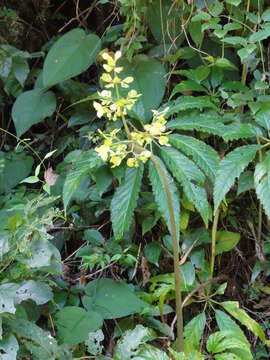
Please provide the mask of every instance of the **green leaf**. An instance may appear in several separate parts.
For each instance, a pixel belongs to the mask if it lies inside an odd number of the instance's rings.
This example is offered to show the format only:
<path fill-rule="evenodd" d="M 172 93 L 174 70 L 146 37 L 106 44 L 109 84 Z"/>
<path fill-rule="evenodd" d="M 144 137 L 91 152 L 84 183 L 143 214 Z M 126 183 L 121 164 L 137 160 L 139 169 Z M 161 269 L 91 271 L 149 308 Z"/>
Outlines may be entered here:
<path fill-rule="evenodd" d="M 244 171 L 240 176 L 238 182 L 237 196 L 244 192 L 254 189 L 254 175 L 252 171 Z"/>
<path fill-rule="evenodd" d="M 269 131 L 270 129 L 270 108 L 269 104 L 263 104 L 258 112 L 256 113 L 255 118 L 256 123 L 257 123 L 264 128 Z"/>
<path fill-rule="evenodd" d="M 7 252 L 8 254 L 9 248 L 9 233 L 7 232 L 0 232 L 0 260 L 1 262 L 3 257 Z"/>
<path fill-rule="evenodd" d="M 170 359 L 166 353 L 158 348 L 148 344 L 144 344 L 146 345 L 142 345 L 140 350 L 137 355 L 138 356 L 133 357 L 134 360 L 148 360 L 152 359 L 159 360 L 170 360 Z"/>
<path fill-rule="evenodd" d="M 42 360 L 50 359 L 51 360 L 56 359 L 63 360 L 68 358 L 64 357 L 63 350 L 58 346 L 57 341 L 53 338 L 49 332 L 43 330 L 38 326 L 32 322 L 19 318 L 13 320 L 9 319 L 7 323 L 14 333 L 20 338 L 25 339 L 30 341 L 22 340 L 26 348 L 31 351 L 35 358 Z"/>
<path fill-rule="evenodd" d="M 236 178 L 238 178 L 243 171 L 254 158 L 259 147 L 258 145 L 248 145 L 246 146 L 242 146 L 237 148 L 225 156 L 220 163 L 220 165 L 215 182 L 214 189 L 214 211 L 216 212 L 220 204 L 225 197 L 225 196 L 230 189 L 234 183 Z"/>
<path fill-rule="evenodd" d="M 19 345 L 14 335 L 10 334 L 1 340 L 0 339 L 1 360 L 16 360 L 17 358 L 17 353 L 19 349 Z"/>
<path fill-rule="evenodd" d="M 92 310 L 101 314 L 104 319 L 112 319 L 124 317 L 132 314 L 139 313 L 146 305 L 146 303 L 139 299 L 130 289 L 124 282 L 119 283 L 111 279 L 107 278 L 103 278 L 92 281 L 86 286 L 85 291 L 87 296 L 83 296 L 83 304 L 88 310 Z"/>
<path fill-rule="evenodd" d="M 229 60 L 225 58 L 217 58 L 215 62 L 215 66 L 228 70 L 238 70 L 238 68 Z"/>
<path fill-rule="evenodd" d="M 175 86 L 170 96 L 170 99 L 176 94 L 180 92 L 180 93 L 184 93 L 188 91 L 201 92 L 206 92 L 206 89 L 198 83 L 191 80 L 185 80 Z"/>
<path fill-rule="evenodd" d="M 32 157 L 27 155 L 23 153 L 16 153 L 11 151 L 5 153 L 0 151 L 0 194 L 4 192 L 9 193 L 12 188 L 19 184 L 21 180 L 28 176 L 31 171 L 34 161 Z"/>
<path fill-rule="evenodd" d="M 152 59 L 144 55 L 138 55 L 133 58 L 131 63 L 126 60 L 119 61 L 119 65 L 123 66 L 124 68 L 120 75 L 121 79 L 127 76 L 132 76 L 134 79 L 131 86 L 135 90 L 141 95 L 130 112 L 130 116 L 144 122 L 145 123 L 152 119 L 152 109 L 156 109 L 160 104 L 164 95 L 166 86 L 166 72 L 162 63 L 155 59 Z M 128 89 L 122 89 L 121 92 L 124 96 L 130 90 Z"/>
<path fill-rule="evenodd" d="M 187 155 L 192 157 L 193 161 L 205 172 L 212 182 L 214 183 L 219 164 L 219 157 L 217 153 L 213 148 L 206 144 L 202 141 L 190 136 L 182 135 L 174 134 L 176 135 L 170 135 L 169 138 L 171 144 L 178 149 L 182 151 Z"/>
<path fill-rule="evenodd" d="M 158 262 L 160 254 L 161 254 L 162 248 L 159 242 L 155 241 L 152 242 L 147 244 L 144 248 L 145 255 L 148 261 L 158 267 L 159 266 Z"/>
<path fill-rule="evenodd" d="M 17 137 L 19 137 L 27 131 L 33 125 L 43 121 L 46 117 L 50 117 L 54 112 L 56 108 L 56 100 L 55 96 L 53 92 L 45 92 L 38 89 L 34 89 L 23 93 L 17 98 L 13 106 L 12 111 L 12 116 L 16 130 Z"/>
<path fill-rule="evenodd" d="M 78 156 L 73 162 L 69 171 L 67 174 L 63 189 L 63 201 L 65 209 L 66 209 L 71 199 L 82 179 L 86 175 L 90 173 L 92 169 L 96 168 L 102 164 L 102 160 L 94 150 L 90 150 L 85 152 L 81 152 Z"/>
<path fill-rule="evenodd" d="M 70 348 L 77 344 L 87 340 L 89 332 L 94 332 L 102 326 L 103 321 L 102 317 L 99 313 L 92 311 L 86 311 L 82 308 L 74 306 L 67 306 L 55 314 L 55 324 L 57 328 L 59 338 L 61 342 L 67 344 Z"/>
<path fill-rule="evenodd" d="M 170 217 L 168 201 L 165 189 L 162 178 L 159 171 L 157 167 L 151 159 L 149 167 L 149 176 L 151 183 L 156 202 L 158 206 L 160 212 L 165 221 L 168 228 L 171 234 L 172 226 L 172 220 Z M 156 156 L 156 160 L 163 171 L 166 177 L 167 182 L 169 185 L 169 191 L 171 196 L 174 214 L 173 213 L 176 226 L 177 237 L 178 241 L 180 236 L 179 231 L 179 223 L 180 211 L 178 194 L 177 189 L 172 178 L 171 177 L 168 172 L 162 161 Z"/>
<path fill-rule="evenodd" d="M 193 284 L 195 280 L 195 269 L 193 265 L 190 261 L 186 261 L 183 265 L 180 266 L 180 269 L 181 277 L 184 287 L 187 288 Z"/>
<path fill-rule="evenodd" d="M 240 5 L 242 0 L 226 0 L 226 3 L 231 5 L 238 6 Z"/>
<path fill-rule="evenodd" d="M 245 38 L 238 36 L 234 36 L 228 37 L 230 36 L 223 38 L 223 42 L 231 45 L 240 45 L 244 47 L 247 46 L 247 42 Z"/>
<path fill-rule="evenodd" d="M 217 232 L 216 241 L 216 255 L 220 254 L 224 252 L 227 252 L 231 250 L 237 245 L 240 240 L 240 235 L 241 234 L 228 231 L 219 231 Z"/>
<path fill-rule="evenodd" d="M 258 31 L 251 34 L 249 38 L 249 42 L 252 43 L 258 42 L 267 39 L 270 35 L 270 27 L 268 23 L 263 29 L 258 30 Z"/>
<path fill-rule="evenodd" d="M 126 331 L 121 339 L 117 343 L 115 348 L 114 357 L 118 360 L 128 360 L 133 359 L 138 353 L 141 345 L 156 338 L 154 331 L 145 327 L 141 325 L 136 325 L 135 329 Z"/>
<path fill-rule="evenodd" d="M 196 45 L 197 47 L 201 45 L 204 37 L 204 33 L 202 30 L 202 26 L 200 21 L 193 21 L 189 22 L 189 33 L 192 39 Z"/>
<path fill-rule="evenodd" d="M 266 214 L 270 219 L 270 152 L 267 152 L 264 160 L 256 165 L 254 175 L 254 180 L 256 192 L 257 196 L 261 202 L 264 208 Z"/>
<path fill-rule="evenodd" d="M 228 331 L 220 331 L 210 335 L 207 342 L 207 348 L 208 352 L 213 353 L 220 353 L 225 351 L 228 350 L 233 353 L 234 351 L 238 351 L 240 350 L 246 356 L 242 358 L 248 359 L 252 359 L 251 352 L 250 354 L 250 350 L 247 349 L 247 346 L 245 342 L 243 342 L 236 337 L 234 336 L 234 332 Z"/>
<path fill-rule="evenodd" d="M 185 347 L 185 352 L 189 353 L 190 352 L 198 350 L 200 342 L 202 337 L 206 322 L 206 317 L 204 312 L 195 317 L 184 327 Z"/>
<path fill-rule="evenodd" d="M 261 19 L 265 22 L 269 22 L 270 20 L 270 8 L 268 7 L 263 13 L 261 16 Z"/>
<path fill-rule="evenodd" d="M 216 109 L 216 107 L 211 101 L 210 97 L 206 96 L 196 96 L 198 97 L 192 96 L 180 96 L 173 102 L 169 104 L 170 106 L 167 115 L 168 116 L 172 115 L 181 111 L 184 111 L 190 109 L 200 109 L 209 108 Z"/>
<path fill-rule="evenodd" d="M 270 345 L 270 341 L 266 339 L 264 332 L 259 323 L 252 319 L 244 310 L 239 307 L 239 303 L 234 301 L 226 301 L 219 304 L 227 311 L 227 312 L 241 323 L 264 343 L 268 346 Z"/>
<path fill-rule="evenodd" d="M 88 34 L 83 30 L 78 28 L 72 30 L 65 34 L 57 40 L 50 50 L 45 60 L 43 70 L 43 83 L 44 87 L 50 87 L 80 74 L 88 69 L 90 65 L 94 62 L 100 50 L 101 44 L 99 37 L 93 34 Z"/>
<path fill-rule="evenodd" d="M 114 232 L 114 236 L 118 239 L 122 239 L 124 232 L 128 231 L 131 223 L 133 213 L 136 206 L 137 201 L 142 179 L 143 173 L 143 166 L 141 165 L 137 168 L 127 168 L 125 173 L 125 177 L 115 193 L 112 200 L 111 205 L 111 218 Z"/>
<path fill-rule="evenodd" d="M 94 229 L 88 229 L 84 231 L 84 237 L 87 241 L 90 244 L 95 246 L 96 245 L 103 245 L 105 241 L 104 237 L 102 235 L 98 230 Z"/>
<path fill-rule="evenodd" d="M 197 166 L 188 158 L 177 150 L 173 148 L 162 148 L 161 155 L 166 165 L 170 171 L 177 180 L 183 187 L 186 195 L 191 203 L 193 203 L 198 211 L 201 215 L 207 227 L 209 215 L 209 207 L 207 199 L 207 195 L 204 187 L 199 186 L 205 182 L 205 177 Z"/>
<path fill-rule="evenodd" d="M 250 349 L 250 344 L 241 328 L 240 327 L 232 318 L 222 311 L 217 309 L 215 309 L 215 313 L 216 319 L 218 326 L 221 331 L 230 331 L 234 333 L 234 337 L 236 337 L 242 341 L 244 343 L 245 343 L 247 348 Z"/>

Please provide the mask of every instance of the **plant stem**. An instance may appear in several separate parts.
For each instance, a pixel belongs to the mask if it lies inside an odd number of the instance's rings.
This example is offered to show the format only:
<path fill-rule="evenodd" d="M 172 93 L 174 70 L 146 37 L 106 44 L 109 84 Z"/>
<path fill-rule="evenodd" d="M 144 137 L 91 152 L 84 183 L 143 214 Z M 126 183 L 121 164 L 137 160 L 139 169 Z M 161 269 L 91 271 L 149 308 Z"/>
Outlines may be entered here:
<path fill-rule="evenodd" d="M 257 238 L 258 242 L 262 247 L 263 249 L 263 245 L 261 240 L 262 230 L 262 206 L 261 202 L 259 202 L 258 217 L 258 221 Z M 258 152 L 259 158 L 259 162 L 262 162 L 262 152 L 261 147 Z M 258 145 L 262 145 L 260 143 L 260 140 L 257 136 L 257 141 Z"/>
<path fill-rule="evenodd" d="M 174 212 L 171 194 L 169 190 L 169 185 L 167 180 L 166 175 L 159 162 L 152 154 L 151 159 L 154 163 L 160 175 L 162 180 L 163 186 L 165 190 L 168 203 L 170 220 L 171 224 L 171 232 L 173 243 L 174 272 L 175 289 L 176 303 L 177 327 L 178 351 L 183 353 L 184 347 L 183 321 L 182 299 L 181 288 L 180 270 L 179 265 L 179 248 L 177 236 L 176 221 L 174 216 Z"/>
<path fill-rule="evenodd" d="M 121 116 L 122 122 L 124 126 L 127 137 L 130 141 L 131 137 L 129 129 L 124 115 L 121 109 Z M 119 85 L 115 84 L 115 88 L 117 99 L 120 100 L 120 96 L 118 86 Z"/>
<path fill-rule="evenodd" d="M 211 280 L 213 277 L 215 260 L 216 242 L 216 239 L 217 229 L 219 217 L 220 212 L 220 208 L 218 208 L 215 214 L 214 219 L 212 230 L 212 239 L 211 256 L 211 262 L 210 266 L 211 276 Z"/>

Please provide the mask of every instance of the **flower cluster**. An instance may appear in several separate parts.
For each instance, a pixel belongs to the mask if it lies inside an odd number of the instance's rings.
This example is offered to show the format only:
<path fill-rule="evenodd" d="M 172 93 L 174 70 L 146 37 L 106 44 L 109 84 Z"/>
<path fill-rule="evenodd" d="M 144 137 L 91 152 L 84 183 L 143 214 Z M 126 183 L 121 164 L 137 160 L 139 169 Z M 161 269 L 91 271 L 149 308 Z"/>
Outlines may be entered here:
<path fill-rule="evenodd" d="M 111 88 L 115 90 L 115 94 L 112 94 L 112 91 L 108 90 L 103 90 L 98 93 L 101 103 L 96 101 L 93 102 L 93 106 L 97 112 L 98 117 L 106 116 L 110 120 L 116 121 L 117 119 L 127 115 L 127 111 L 132 109 L 136 101 L 140 95 L 134 90 L 129 91 L 125 98 L 120 97 L 119 90 L 119 85 L 123 88 L 129 88 L 129 84 L 131 84 L 134 79 L 130 76 L 127 77 L 121 80 L 118 75 L 124 68 L 117 66 L 117 62 L 121 57 L 121 52 L 117 51 L 113 57 L 107 53 L 103 53 L 102 56 L 107 63 L 102 65 L 106 72 L 101 76 L 101 80 L 102 80 L 106 89 L 110 89 Z"/>
<path fill-rule="evenodd" d="M 134 90 L 130 90 L 125 98 L 120 97 L 119 87 L 125 88 L 129 88 L 129 84 L 133 83 L 133 78 L 129 76 L 121 80 L 118 75 L 124 69 L 116 65 L 121 56 L 121 52 L 117 51 L 113 57 L 106 52 L 101 55 L 106 62 L 103 66 L 106 72 L 102 75 L 101 80 L 103 81 L 105 89 L 98 93 L 100 102 L 95 101 L 93 105 L 97 112 L 99 118 L 105 116 L 110 120 L 114 121 L 120 118 L 124 124 L 127 137 L 127 140 L 121 140 L 118 136 L 120 129 L 116 129 L 107 134 L 99 131 L 104 140 L 102 145 L 95 148 L 100 157 L 105 161 L 110 162 L 112 168 L 120 165 L 125 158 L 127 166 L 132 167 L 138 167 L 140 162 L 145 163 L 152 155 L 152 143 L 169 146 L 168 141 L 168 136 L 169 132 L 166 132 L 166 122 L 165 118 L 169 108 L 167 108 L 160 112 L 153 110 L 153 118 L 151 123 L 144 126 L 144 131 L 135 130 L 130 133 L 126 120 L 127 111 L 131 110 L 140 95 Z"/>
<path fill-rule="evenodd" d="M 113 168 L 119 166 L 123 160 L 128 157 L 127 162 L 128 167 L 139 167 L 139 161 L 145 163 L 151 155 L 151 152 L 144 148 L 139 154 L 135 152 L 134 145 L 129 140 L 123 141 L 120 140 L 117 135 L 120 129 L 115 129 L 109 134 L 104 134 L 99 129 L 99 133 L 103 136 L 104 140 L 103 144 L 95 149 L 101 158 L 105 161 L 109 161 Z M 128 156 L 131 155 L 131 157 Z"/>

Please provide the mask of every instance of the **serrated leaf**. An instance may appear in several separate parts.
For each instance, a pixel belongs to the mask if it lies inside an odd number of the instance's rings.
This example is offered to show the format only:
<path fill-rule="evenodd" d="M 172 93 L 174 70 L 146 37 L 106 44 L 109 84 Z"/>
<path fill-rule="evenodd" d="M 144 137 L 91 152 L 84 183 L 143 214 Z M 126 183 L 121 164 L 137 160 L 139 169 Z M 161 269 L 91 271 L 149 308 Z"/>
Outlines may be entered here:
<path fill-rule="evenodd" d="M 185 80 L 175 86 L 170 96 L 170 100 L 175 94 L 180 93 L 184 93 L 187 91 L 202 92 L 206 92 L 206 89 L 202 86 L 196 82 L 191 80 Z"/>
<path fill-rule="evenodd" d="M 87 69 L 93 63 L 97 56 L 101 46 L 100 38 L 94 34 L 87 34 L 84 30 L 77 28 L 66 33 L 57 40 L 50 50 L 45 60 L 43 70 L 43 83 L 44 87 L 50 87 L 56 84 L 78 75 Z"/>
<path fill-rule="evenodd" d="M 216 212 L 221 202 L 224 200 L 225 196 L 232 186 L 235 181 L 254 158 L 256 154 L 259 147 L 258 145 L 248 145 L 246 146 L 242 146 L 237 148 L 225 156 L 220 163 L 220 165 L 215 182 L 214 189 L 214 211 Z"/>
<path fill-rule="evenodd" d="M 19 137 L 25 133 L 33 125 L 43 121 L 46 117 L 50 117 L 54 113 L 56 106 L 56 99 L 54 93 L 49 91 L 44 93 L 44 91 L 37 89 L 27 91 L 18 96 L 13 106 L 12 111 L 12 116 L 16 130 L 17 137 Z"/>
<path fill-rule="evenodd" d="M 192 157 L 193 161 L 203 170 L 213 183 L 215 179 L 219 164 L 219 157 L 216 151 L 211 147 L 200 140 L 190 136 L 182 135 L 174 134 L 176 135 L 170 135 L 169 138 L 171 144 L 178 149 L 182 151 L 187 155 Z"/>
<path fill-rule="evenodd" d="M 78 157 L 74 160 L 68 173 L 67 174 L 63 188 L 63 201 L 65 209 L 66 209 L 70 201 L 80 182 L 84 176 L 90 173 L 92 169 L 97 167 L 102 164 L 102 160 L 94 150 L 90 150 L 85 152 L 80 153 Z"/>
<path fill-rule="evenodd" d="M 240 176 L 238 182 L 237 195 L 239 195 L 244 192 L 254 189 L 254 175 L 252 171 L 244 171 Z"/>
<path fill-rule="evenodd" d="M 270 108 L 269 104 L 263 104 L 258 112 L 256 113 L 255 118 L 256 123 L 257 123 L 264 128 L 269 131 L 270 129 Z"/>
<path fill-rule="evenodd" d="M 143 166 L 142 164 L 137 168 L 127 168 L 125 173 L 125 177 L 115 193 L 112 199 L 111 206 L 111 218 L 114 232 L 114 236 L 118 239 L 122 238 L 125 231 L 128 231 L 131 223 L 133 213 L 136 206 L 137 201 L 142 179 L 143 171 Z"/>
<path fill-rule="evenodd" d="M 172 232 L 172 220 L 170 217 L 168 201 L 164 185 L 162 179 L 161 175 L 153 161 L 151 159 L 149 167 L 149 176 L 156 202 L 158 206 L 160 212 L 165 221 L 170 233 Z M 179 223 L 180 211 L 178 194 L 177 189 L 172 178 L 169 174 L 166 168 L 161 160 L 156 156 L 156 160 L 163 171 L 166 177 L 167 182 L 169 185 L 169 190 L 171 197 L 173 205 L 174 219 L 176 226 L 177 238 L 179 243 L 180 232 L 179 234 Z"/>
<path fill-rule="evenodd" d="M 169 111 L 167 112 L 167 116 L 169 116 L 179 112 L 182 111 L 190 109 L 201 109 L 208 108 L 217 109 L 216 105 L 214 105 L 211 101 L 210 97 L 206 96 L 196 96 L 198 97 L 192 96 L 180 96 L 180 97 L 175 100 L 175 101 L 170 103 Z"/>
<path fill-rule="evenodd" d="M 190 201 L 194 204 L 196 208 L 201 215 L 206 225 L 206 227 L 208 223 L 209 209 L 206 192 L 203 186 L 199 186 L 205 182 L 205 178 L 198 167 L 188 158 L 177 150 L 173 148 L 163 148 L 161 151 L 161 155 L 166 165 L 170 171 L 180 184 L 183 186 L 185 193 Z"/>
<path fill-rule="evenodd" d="M 206 322 L 206 317 L 204 312 L 195 317 L 184 327 L 185 347 L 185 352 L 187 351 L 188 353 L 198 349 L 202 337 Z"/>
<path fill-rule="evenodd" d="M 268 217 L 270 218 L 270 152 L 267 152 L 264 160 L 256 165 L 254 175 L 254 180 L 256 193 L 263 206 L 265 212 Z"/>

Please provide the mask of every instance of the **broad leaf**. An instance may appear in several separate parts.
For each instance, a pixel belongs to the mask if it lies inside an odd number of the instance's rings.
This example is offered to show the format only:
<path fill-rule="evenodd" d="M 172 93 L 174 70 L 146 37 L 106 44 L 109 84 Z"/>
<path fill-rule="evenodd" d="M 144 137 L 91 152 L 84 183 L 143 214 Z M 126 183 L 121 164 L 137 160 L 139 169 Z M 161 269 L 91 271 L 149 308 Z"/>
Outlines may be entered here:
<path fill-rule="evenodd" d="M 231 250 L 237 245 L 240 240 L 240 235 L 241 234 L 228 231 L 219 231 L 217 232 L 216 241 L 216 255 L 220 254 L 224 252 L 227 252 Z"/>
<path fill-rule="evenodd" d="M 234 332 L 228 331 L 220 331 L 214 333 L 209 336 L 207 343 L 207 348 L 208 352 L 216 354 L 217 353 L 221 353 L 227 350 L 228 351 L 229 350 L 231 354 L 234 354 L 234 350 L 236 353 L 240 352 L 245 357 L 238 357 L 238 355 L 232 359 L 238 359 L 236 358 L 250 360 L 253 358 L 245 342 L 243 342 L 238 338 L 234 336 Z"/>
<path fill-rule="evenodd" d="M 264 160 L 256 165 L 255 169 L 254 178 L 255 187 L 257 196 L 261 202 L 264 208 L 266 214 L 270 219 L 270 152 L 267 152 Z"/>
<path fill-rule="evenodd" d="M 244 310 L 239 307 L 239 303 L 234 301 L 225 301 L 227 302 L 222 302 L 220 305 L 232 316 L 236 319 L 255 335 L 264 343 L 268 346 L 270 346 L 270 341 L 266 339 L 264 332 L 259 323 L 252 319 Z"/>
<path fill-rule="evenodd" d="M 98 313 L 93 311 L 86 311 L 82 308 L 74 306 L 66 306 L 56 314 L 55 324 L 58 330 L 58 335 L 61 341 L 71 347 L 84 341 L 88 339 L 88 332 L 94 332 L 102 326 L 103 320 L 102 316 Z"/>
<path fill-rule="evenodd" d="M 127 168 L 124 179 L 118 188 L 113 197 L 111 204 L 111 217 L 114 233 L 115 238 L 120 240 L 123 236 L 124 232 L 128 231 L 131 223 L 133 213 L 136 206 L 137 201 L 142 179 L 143 171 L 143 166 L 141 165 L 137 168 Z"/>
<path fill-rule="evenodd" d="M 70 31 L 57 40 L 50 50 L 45 60 L 43 71 L 43 83 L 44 87 L 50 87 L 56 84 L 78 75 L 88 69 L 88 68 L 95 60 L 100 50 L 101 44 L 100 40 L 97 35 L 91 34 L 88 35 L 84 30 L 76 28 Z"/>
<path fill-rule="evenodd" d="M 182 135 L 175 134 L 169 136 L 170 143 L 175 147 L 182 151 L 187 155 L 192 157 L 194 161 L 205 173 L 210 179 L 214 183 L 219 164 L 219 157 L 217 153 L 213 148 L 201 141 L 193 137 Z"/>
<path fill-rule="evenodd" d="M 17 137 L 19 137 L 25 133 L 33 125 L 43 121 L 46 117 L 50 117 L 54 113 L 56 106 L 56 99 L 54 93 L 49 91 L 44 93 L 44 91 L 38 89 L 34 89 L 23 93 L 17 98 L 13 106 L 12 111 L 12 116 L 16 130 Z"/>
<path fill-rule="evenodd" d="M 225 196 L 230 189 L 234 183 L 236 178 L 238 178 L 243 171 L 254 158 L 258 149 L 258 145 L 248 145 L 246 146 L 242 146 L 237 148 L 225 156 L 221 162 L 217 175 L 214 187 L 214 208 L 215 212 L 216 212 L 220 204 L 225 197 Z"/>
<path fill-rule="evenodd" d="M 125 283 L 119 283 L 111 279 L 107 278 L 102 278 L 90 282 L 86 287 L 85 291 L 87 295 L 83 297 L 83 303 L 85 307 L 89 310 L 97 312 L 101 314 L 104 319 L 112 319 L 124 317 L 135 313 L 139 313 L 146 305 L 146 303 L 139 299 L 130 289 Z"/>
<path fill-rule="evenodd" d="M 246 171 L 242 173 L 239 178 L 238 183 L 237 195 L 239 195 L 244 192 L 254 189 L 254 175 L 252 171 Z"/>
<path fill-rule="evenodd" d="M 216 111 L 217 108 L 211 101 L 210 97 L 206 96 L 196 96 L 198 97 L 192 96 L 179 96 L 175 101 L 170 103 L 170 108 L 167 114 L 168 116 L 172 115 L 181 111 L 184 111 L 190 109 L 203 109 L 208 108 L 215 109 Z"/>
<path fill-rule="evenodd" d="M 102 161 L 98 155 L 94 150 L 90 150 L 85 152 L 80 153 L 78 157 L 74 160 L 68 173 L 64 184 L 63 191 L 63 201 L 65 209 L 66 209 L 73 195 L 81 181 L 84 176 L 90 173 L 92 169 L 97 167 L 102 164 Z"/>
<path fill-rule="evenodd" d="M 144 344 L 146 345 L 142 345 L 140 350 L 138 353 L 135 357 L 132 358 L 135 360 L 148 360 L 152 359 L 159 360 L 170 360 L 170 359 L 166 353 L 158 348 L 148 344 Z"/>
<path fill-rule="evenodd" d="M 264 128 L 269 131 L 270 129 L 270 108 L 269 104 L 263 104 L 258 112 L 256 113 L 255 118 L 256 123 L 257 123 Z"/>
<path fill-rule="evenodd" d="M 190 352 L 192 352 L 192 350 L 198 350 L 200 342 L 202 337 L 206 322 L 206 317 L 204 312 L 195 317 L 186 325 L 184 329 L 185 345 L 185 351 Z"/>
<path fill-rule="evenodd" d="M 131 116 L 145 123 L 152 119 L 152 109 L 156 109 L 160 104 L 164 95 L 166 86 L 166 72 L 162 63 L 155 59 L 152 59 L 143 55 L 138 55 L 133 58 L 131 63 L 126 60 L 119 61 L 119 64 L 124 67 L 124 68 L 120 75 L 121 79 L 127 76 L 132 76 L 134 80 L 131 85 L 132 89 L 136 90 L 141 95 L 130 112 Z M 121 92 L 124 96 L 129 90 L 122 89 Z"/>
<path fill-rule="evenodd" d="M 165 185 L 163 181 L 162 176 L 159 170 L 151 159 L 149 167 L 149 176 L 151 183 L 156 202 L 158 206 L 159 210 L 165 221 L 170 233 L 172 233 L 172 221 L 169 210 L 167 194 L 166 195 Z M 173 210 L 173 215 L 176 226 L 177 237 L 178 241 L 180 236 L 179 231 L 179 223 L 180 211 L 178 194 L 177 189 L 172 178 L 171 177 L 168 172 L 162 161 L 157 157 L 155 157 L 158 164 L 162 171 L 165 175 L 166 181 L 169 186 L 169 191 L 172 202 Z"/>
<path fill-rule="evenodd" d="M 209 215 L 209 208 L 207 199 L 207 195 L 205 189 L 199 185 L 204 184 L 205 178 L 198 167 L 188 158 L 182 154 L 177 150 L 173 148 L 162 148 L 161 155 L 166 165 L 178 182 L 183 186 L 185 193 L 190 201 L 194 204 L 196 208 L 201 215 L 207 227 Z"/>
<path fill-rule="evenodd" d="M 249 38 L 249 42 L 252 43 L 253 43 L 267 39 L 270 35 L 270 27 L 268 23 L 267 25 L 263 26 L 265 27 L 261 29 L 256 32 L 252 33 Z"/>

